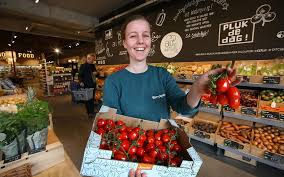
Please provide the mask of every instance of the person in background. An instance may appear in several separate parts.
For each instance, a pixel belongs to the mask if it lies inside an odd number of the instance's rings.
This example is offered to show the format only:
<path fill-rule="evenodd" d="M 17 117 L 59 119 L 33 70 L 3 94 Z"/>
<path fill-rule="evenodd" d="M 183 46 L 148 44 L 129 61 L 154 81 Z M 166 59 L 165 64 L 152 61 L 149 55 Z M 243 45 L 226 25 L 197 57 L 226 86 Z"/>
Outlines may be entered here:
<path fill-rule="evenodd" d="M 161 118 L 166 119 L 170 119 L 170 108 L 179 113 L 185 115 L 192 117 L 198 112 L 198 108 L 200 103 L 201 95 L 205 93 L 208 89 L 209 79 L 209 75 L 219 73 L 225 70 L 221 68 L 209 71 L 198 78 L 193 84 L 189 93 L 184 93 L 178 86 L 175 80 L 166 69 L 159 67 L 152 66 L 147 64 L 147 57 L 151 48 L 151 30 L 149 22 L 147 21 L 145 17 L 138 15 L 133 15 L 122 26 L 122 36 L 124 49 L 127 49 L 130 63 L 126 68 L 114 73 L 107 78 L 104 84 L 104 88 L 103 105 L 117 109 L 117 113 L 124 115 L 158 122 Z M 129 173 L 129 177 L 144 177 L 147 175 L 138 170 L 135 172 L 132 168 Z M 227 68 L 230 78 L 235 78 L 236 72 L 230 68 Z"/>
<path fill-rule="evenodd" d="M 90 54 L 86 56 L 83 56 L 82 58 L 83 62 L 85 59 L 85 63 L 81 65 L 79 69 L 79 73 L 78 78 L 79 78 L 80 86 L 86 88 L 93 88 L 93 98 L 85 102 L 85 104 L 88 116 L 91 118 L 95 117 L 95 109 L 94 100 L 96 88 L 96 77 L 97 71 L 95 66 L 96 65 L 92 63 L 96 60 L 96 56 L 94 54 Z"/>

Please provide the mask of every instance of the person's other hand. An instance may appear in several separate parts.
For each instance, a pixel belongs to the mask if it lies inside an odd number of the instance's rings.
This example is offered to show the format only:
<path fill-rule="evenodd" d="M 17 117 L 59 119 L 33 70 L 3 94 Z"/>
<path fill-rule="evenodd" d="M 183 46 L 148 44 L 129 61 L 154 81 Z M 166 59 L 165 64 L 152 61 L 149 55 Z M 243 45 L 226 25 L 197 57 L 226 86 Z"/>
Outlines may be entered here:
<path fill-rule="evenodd" d="M 134 169 L 131 169 L 129 172 L 129 177 L 146 177 L 148 176 L 144 173 L 143 172 L 142 174 L 140 169 L 137 169 L 135 172 Z"/>
<path fill-rule="evenodd" d="M 206 93 L 208 92 L 208 88 L 209 86 L 210 80 L 209 76 L 213 74 L 218 74 L 224 72 L 226 70 L 227 70 L 228 76 L 231 80 L 232 81 L 231 86 L 235 86 L 239 84 L 241 81 L 238 77 L 236 80 L 236 69 L 233 69 L 229 67 L 225 68 L 219 68 L 212 70 L 209 71 L 200 76 L 193 85 L 193 87 L 197 88 L 197 89 L 201 95 Z"/>

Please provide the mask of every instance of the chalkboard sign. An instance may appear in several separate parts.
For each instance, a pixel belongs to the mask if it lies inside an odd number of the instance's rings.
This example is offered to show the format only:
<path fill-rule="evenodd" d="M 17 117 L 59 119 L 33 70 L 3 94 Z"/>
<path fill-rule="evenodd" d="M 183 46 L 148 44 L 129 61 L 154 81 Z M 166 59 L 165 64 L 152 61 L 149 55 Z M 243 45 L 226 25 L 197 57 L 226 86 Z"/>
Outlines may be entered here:
<path fill-rule="evenodd" d="M 246 59 L 269 59 L 284 56 L 284 19 L 283 2 L 280 0 L 251 0 L 247 1 L 231 0 L 177 0 L 161 3 L 153 9 L 144 9 L 143 13 L 150 21 L 152 28 L 152 47 L 148 58 L 148 62 L 173 62 L 196 61 L 219 60 Z M 97 59 L 103 61 L 102 64 L 121 64 L 128 63 L 127 51 L 123 48 L 120 28 L 121 24 L 115 24 L 107 29 L 97 31 L 95 44 L 96 48 Z"/>

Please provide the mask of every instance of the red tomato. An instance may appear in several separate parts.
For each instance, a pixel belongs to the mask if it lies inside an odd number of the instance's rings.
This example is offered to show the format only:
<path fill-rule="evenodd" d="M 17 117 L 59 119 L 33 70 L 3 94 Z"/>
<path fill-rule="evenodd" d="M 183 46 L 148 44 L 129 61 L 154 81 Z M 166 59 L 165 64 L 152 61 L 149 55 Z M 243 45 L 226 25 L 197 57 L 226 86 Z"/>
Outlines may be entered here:
<path fill-rule="evenodd" d="M 170 162 L 169 166 L 172 166 L 177 167 L 178 165 L 177 161 L 173 159 L 171 159 Z"/>
<path fill-rule="evenodd" d="M 174 159 L 176 161 L 178 166 L 180 166 L 182 162 L 182 159 L 179 157 L 174 157 L 173 161 Z"/>
<path fill-rule="evenodd" d="M 112 150 L 113 154 L 116 154 L 118 151 L 118 149 L 114 147 Z"/>
<path fill-rule="evenodd" d="M 165 152 L 161 152 L 163 153 L 158 153 L 157 157 L 159 158 L 157 159 L 164 161 L 168 159 L 168 154 Z"/>
<path fill-rule="evenodd" d="M 145 142 L 147 138 L 145 134 L 144 134 L 140 135 L 140 136 L 138 140 L 139 141 Z"/>
<path fill-rule="evenodd" d="M 181 146 L 177 144 L 176 143 L 173 147 L 173 150 L 177 152 L 180 152 L 181 150 Z"/>
<path fill-rule="evenodd" d="M 146 153 L 145 152 L 144 148 L 140 147 L 138 147 L 136 153 L 138 156 L 142 156 Z"/>
<path fill-rule="evenodd" d="M 104 140 L 102 140 L 99 148 L 102 149 L 107 149 L 108 147 L 108 145 L 106 141 Z"/>
<path fill-rule="evenodd" d="M 128 151 L 128 154 L 131 155 L 135 155 L 137 151 L 137 147 L 135 146 L 131 146 Z"/>
<path fill-rule="evenodd" d="M 127 128 L 127 126 L 126 125 L 122 125 L 120 126 L 119 127 L 119 132 L 126 132 Z"/>
<path fill-rule="evenodd" d="M 169 131 L 169 129 L 163 129 L 162 132 L 164 133 L 168 133 Z"/>
<path fill-rule="evenodd" d="M 223 106 L 228 104 L 228 102 L 229 102 L 227 97 L 226 94 L 219 94 L 217 97 L 217 99 L 218 103 L 222 105 Z"/>
<path fill-rule="evenodd" d="M 149 136 L 147 139 L 148 143 L 154 143 L 155 142 L 155 138 L 153 136 Z"/>
<path fill-rule="evenodd" d="M 132 131 L 134 131 L 138 133 L 140 129 L 139 127 L 135 127 L 135 129 L 134 127 Z"/>
<path fill-rule="evenodd" d="M 229 86 L 230 86 L 227 78 L 221 78 L 217 80 L 216 83 L 216 90 L 218 93 L 222 93 L 226 92 L 229 88 Z"/>
<path fill-rule="evenodd" d="M 165 146 L 161 145 L 162 146 L 158 146 L 158 151 L 161 152 L 166 152 L 166 148 L 167 149 Z"/>
<path fill-rule="evenodd" d="M 133 131 L 128 134 L 128 138 L 131 140 L 136 140 L 138 137 L 138 132 L 134 131 Z"/>
<path fill-rule="evenodd" d="M 169 134 L 163 134 L 162 139 L 162 141 L 166 143 L 170 141 L 171 138 L 170 138 Z"/>
<path fill-rule="evenodd" d="M 177 141 L 173 140 L 175 141 L 171 141 L 170 148 L 170 150 L 173 150 L 174 145 L 178 144 Z"/>
<path fill-rule="evenodd" d="M 97 134 L 102 135 L 105 133 L 104 129 L 103 128 L 99 128 L 96 132 Z"/>
<path fill-rule="evenodd" d="M 105 120 L 101 118 L 99 118 L 97 122 L 97 127 L 102 127 L 106 125 L 106 120 Z"/>
<path fill-rule="evenodd" d="M 125 132 L 121 132 L 123 133 L 118 134 L 118 139 L 120 140 L 124 140 L 128 139 L 128 134 Z"/>
<path fill-rule="evenodd" d="M 126 130 L 128 133 L 132 132 L 132 128 L 131 127 L 127 127 Z"/>
<path fill-rule="evenodd" d="M 129 148 L 130 144 L 128 140 L 123 140 L 121 144 L 121 147 L 127 152 Z"/>
<path fill-rule="evenodd" d="M 205 101 L 209 101 L 210 99 L 211 94 L 203 94 L 201 97 L 201 99 Z"/>
<path fill-rule="evenodd" d="M 154 138 L 154 131 L 152 130 L 147 130 L 146 134 L 148 137 L 153 136 Z"/>
<path fill-rule="evenodd" d="M 240 98 L 236 98 L 234 99 L 229 99 L 229 106 L 234 109 L 237 109 L 240 105 Z"/>
<path fill-rule="evenodd" d="M 161 132 L 157 132 L 155 135 L 155 139 L 157 140 L 161 140 L 161 137 L 162 133 Z"/>
<path fill-rule="evenodd" d="M 158 154 L 157 150 L 153 149 L 149 151 L 151 152 L 147 153 L 150 155 L 148 156 L 154 159 L 156 158 Z"/>
<path fill-rule="evenodd" d="M 173 130 L 169 130 L 169 134 L 172 136 L 174 136 L 176 134 L 176 130 L 172 129 Z"/>
<path fill-rule="evenodd" d="M 150 143 L 146 145 L 145 150 L 147 152 L 151 151 L 150 150 L 155 148 L 155 144 L 154 143 Z"/>
<path fill-rule="evenodd" d="M 114 153 L 114 159 L 119 160 L 126 161 L 127 157 L 123 152 L 118 151 L 115 155 Z"/>
<path fill-rule="evenodd" d="M 217 105 L 217 96 L 215 95 L 211 95 L 209 99 L 209 102 L 215 105 L 216 103 Z"/>
<path fill-rule="evenodd" d="M 155 144 L 157 147 L 162 145 L 164 143 L 162 141 L 158 140 L 157 141 L 156 139 Z"/>
<path fill-rule="evenodd" d="M 228 98 L 231 99 L 236 98 L 240 98 L 240 93 L 238 89 L 239 88 L 234 87 L 230 87 L 227 91 L 226 93 Z"/>
<path fill-rule="evenodd" d="M 115 124 L 113 120 L 109 119 L 106 121 L 106 124 L 113 126 L 115 126 Z"/>
<path fill-rule="evenodd" d="M 137 161 L 137 156 L 135 155 L 130 155 L 129 159 L 131 160 L 129 161 L 137 162 L 138 160 Z"/>
<path fill-rule="evenodd" d="M 126 125 L 125 124 L 123 121 L 119 120 L 114 123 L 118 126 Z"/>
<path fill-rule="evenodd" d="M 143 156 L 142 162 L 143 161 L 144 163 L 148 163 L 153 164 L 155 163 L 155 159 L 152 158 L 147 155 Z"/>
<path fill-rule="evenodd" d="M 139 147 L 143 147 L 145 141 L 137 140 L 137 146 Z"/>

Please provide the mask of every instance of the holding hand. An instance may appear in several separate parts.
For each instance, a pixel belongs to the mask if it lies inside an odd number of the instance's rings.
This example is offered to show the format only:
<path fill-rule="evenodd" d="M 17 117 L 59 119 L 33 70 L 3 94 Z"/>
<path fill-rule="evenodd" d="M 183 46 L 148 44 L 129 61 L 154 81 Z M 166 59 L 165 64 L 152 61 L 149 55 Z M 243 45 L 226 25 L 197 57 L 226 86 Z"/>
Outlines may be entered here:
<path fill-rule="evenodd" d="M 148 176 L 144 173 L 143 172 L 142 174 L 140 169 L 137 169 L 135 172 L 132 168 L 129 173 L 129 177 L 146 177 Z"/>

